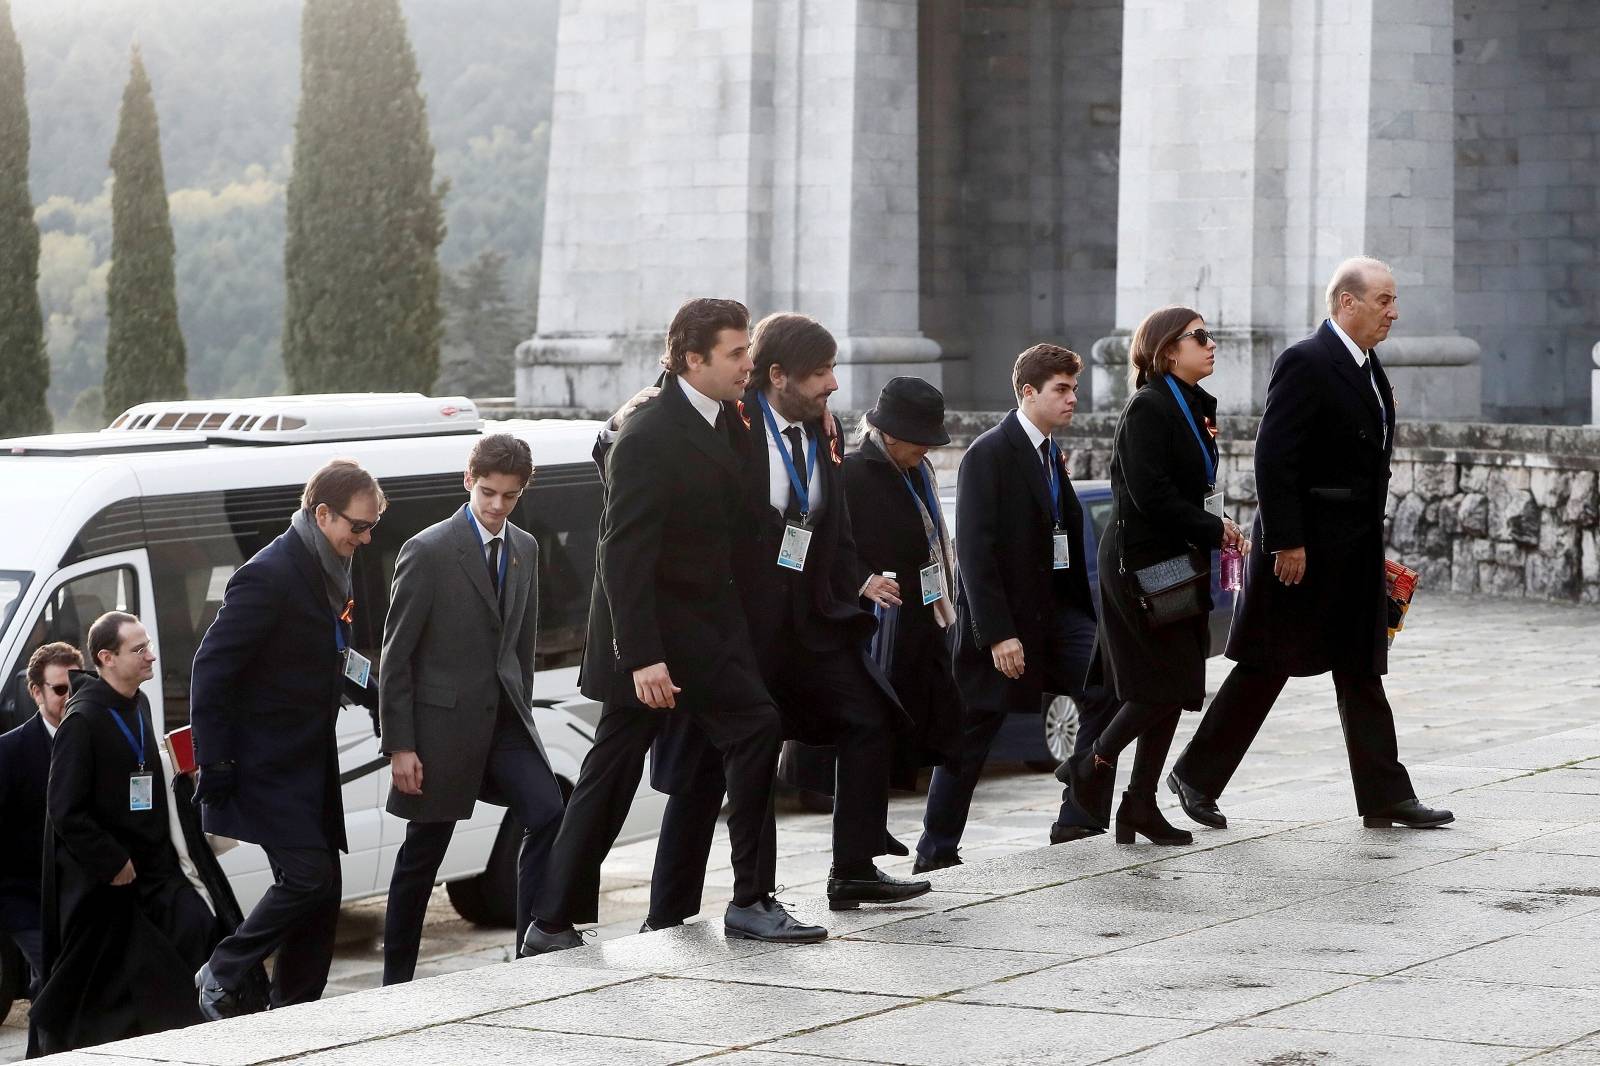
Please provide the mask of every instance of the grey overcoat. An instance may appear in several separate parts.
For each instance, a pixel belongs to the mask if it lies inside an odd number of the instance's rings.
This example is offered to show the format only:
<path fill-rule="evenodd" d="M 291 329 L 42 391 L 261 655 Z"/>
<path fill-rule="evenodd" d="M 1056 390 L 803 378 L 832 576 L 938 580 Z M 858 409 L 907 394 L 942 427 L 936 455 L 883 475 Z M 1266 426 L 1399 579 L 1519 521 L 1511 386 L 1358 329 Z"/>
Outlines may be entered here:
<path fill-rule="evenodd" d="M 383 752 L 415 750 L 423 765 L 422 796 L 409 796 L 391 788 L 387 812 L 413 821 L 445 821 L 469 818 L 476 800 L 505 803 L 489 792 L 485 774 L 502 691 L 531 736 L 549 772 L 549 763 L 531 713 L 537 609 L 537 544 L 533 536 L 507 521 L 505 537 L 508 562 L 502 608 L 497 602 L 481 541 L 464 507 L 449 518 L 421 531 L 404 544 L 397 559 L 380 663 L 380 714 Z"/>

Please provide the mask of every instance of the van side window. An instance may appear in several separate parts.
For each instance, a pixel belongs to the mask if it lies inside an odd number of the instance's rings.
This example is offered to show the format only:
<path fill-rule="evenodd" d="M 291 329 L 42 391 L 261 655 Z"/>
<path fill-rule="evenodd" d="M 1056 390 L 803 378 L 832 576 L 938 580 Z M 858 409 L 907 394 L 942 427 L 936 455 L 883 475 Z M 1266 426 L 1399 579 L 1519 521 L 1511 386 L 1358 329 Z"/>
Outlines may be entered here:
<path fill-rule="evenodd" d="M 593 464 L 569 464 L 537 469 L 528 491 L 512 515 L 512 521 L 532 534 L 540 547 L 539 588 L 539 624 L 535 660 L 538 671 L 580 665 L 586 639 L 588 615 L 593 584 L 603 496 L 600 480 Z"/>
<path fill-rule="evenodd" d="M 7 681 L 0 693 L 0 730 L 9 729 L 27 720 L 37 710 L 26 685 L 26 665 L 33 652 L 46 643 L 64 641 L 82 650 L 86 648 L 88 627 L 101 615 L 112 609 L 140 614 L 140 599 L 136 572 L 131 567 L 118 567 L 78 576 L 64 583 L 50 594 L 32 621 L 17 658 L 6 676 Z M 164 646 L 156 647 L 158 656 L 165 656 Z"/>

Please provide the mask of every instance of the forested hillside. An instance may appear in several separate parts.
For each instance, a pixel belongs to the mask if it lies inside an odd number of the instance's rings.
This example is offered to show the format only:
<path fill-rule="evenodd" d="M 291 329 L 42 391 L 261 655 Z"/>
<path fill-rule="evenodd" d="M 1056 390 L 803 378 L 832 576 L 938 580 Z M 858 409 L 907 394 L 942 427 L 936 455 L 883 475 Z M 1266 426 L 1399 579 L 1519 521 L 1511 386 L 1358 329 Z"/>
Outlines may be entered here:
<path fill-rule="evenodd" d="M 31 185 L 42 235 L 40 283 L 52 368 L 50 402 L 60 429 L 96 424 L 106 339 L 105 296 L 110 250 L 109 158 L 132 44 L 139 44 L 154 89 L 177 254 L 178 303 L 188 355 L 188 387 L 193 396 L 251 394 L 285 387 L 279 345 L 283 314 L 284 199 L 300 84 L 300 2 L 292 0 L 13 0 L 13 14 L 27 69 L 27 97 L 32 125 Z M 452 386 L 449 368 L 469 365 L 458 349 L 482 336 L 506 337 L 530 329 L 536 284 L 558 0 L 402 0 L 426 95 L 437 179 L 449 181 L 441 262 L 449 277 L 446 308 L 494 306 L 505 322 L 467 326 L 463 315 L 453 315 L 441 386 Z M 503 304 L 472 292 L 473 285 L 494 285 L 482 267 L 503 256 Z M 481 376 L 471 384 L 495 391 Z"/>

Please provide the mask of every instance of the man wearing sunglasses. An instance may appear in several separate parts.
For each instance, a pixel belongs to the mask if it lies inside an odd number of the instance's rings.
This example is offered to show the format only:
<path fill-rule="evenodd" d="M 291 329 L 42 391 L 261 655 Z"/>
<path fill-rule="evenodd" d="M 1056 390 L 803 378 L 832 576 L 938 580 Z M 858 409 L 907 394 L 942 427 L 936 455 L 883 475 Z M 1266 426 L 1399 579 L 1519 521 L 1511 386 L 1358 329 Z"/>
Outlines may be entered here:
<path fill-rule="evenodd" d="M 69 643 L 57 642 L 43 645 L 30 656 L 25 673 L 28 691 L 38 707 L 38 714 L 0 737 L 0 854 L 6 859 L 0 871 L 0 931 L 10 936 L 28 961 L 36 983 L 41 974 L 41 857 L 51 746 L 65 711 L 70 685 L 70 672 L 83 670 L 83 655 Z"/>
<path fill-rule="evenodd" d="M 240 994 L 252 969 L 276 951 L 270 998 L 273 1007 L 318 999 L 327 980 L 341 895 L 340 852 L 347 850 L 335 737 L 342 695 L 368 707 L 376 706 L 376 682 L 367 659 L 353 647 L 353 619 L 360 608 L 352 595 L 351 564 L 356 550 L 369 543 L 387 501 L 376 479 L 351 459 L 330 461 L 310 478 L 289 528 L 232 574 L 218 616 L 202 638 L 192 670 L 191 713 L 199 779 L 195 796 L 206 832 L 262 845 L 275 881 L 237 930 L 222 942 L 196 976 L 201 1011 L 209 1020 L 236 1015 L 248 1009 Z"/>

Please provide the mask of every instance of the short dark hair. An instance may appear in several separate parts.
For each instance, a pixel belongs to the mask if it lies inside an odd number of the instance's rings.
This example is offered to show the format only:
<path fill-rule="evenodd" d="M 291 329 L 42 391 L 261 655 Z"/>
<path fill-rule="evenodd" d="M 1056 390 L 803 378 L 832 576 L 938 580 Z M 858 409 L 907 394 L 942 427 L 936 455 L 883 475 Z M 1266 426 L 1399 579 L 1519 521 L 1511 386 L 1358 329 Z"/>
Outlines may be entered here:
<path fill-rule="evenodd" d="M 687 356 L 691 351 L 709 358 L 721 331 L 726 329 L 745 330 L 749 328 L 749 311 L 743 304 L 731 299 L 697 298 L 684 302 L 674 316 L 668 330 L 667 348 L 660 361 L 662 368 L 675 375 L 687 371 Z"/>
<path fill-rule="evenodd" d="M 1082 371 L 1083 361 L 1075 352 L 1055 344 L 1041 343 L 1030 347 L 1019 355 L 1014 365 L 1012 379 L 1014 394 L 1020 403 L 1024 386 L 1031 386 L 1037 391 L 1042 391 L 1045 384 L 1058 375 L 1076 375 Z"/>
<path fill-rule="evenodd" d="M 87 647 L 89 655 L 94 664 L 98 666 L 98 656 L 101 651 L 109 651 L 115 654 L 119 653 L 121 648 L 120 630 L 128 623 L 138 623 L 139 619 L 130 613 L 119 611 L 111 611 L 102 615 L 91 624 L 87 637 Z"/>
<path fill-rule="evenodd" d="M 28 661 L 26 671 L 27 683 L 34 687 L 42 687 L 44 682 L 44 672 L 46 668 L 57 665 L 65 666 L 69 669 L 82 669 L 84 665 L 83 655 L 77 648 L 65 642 L 53 642 L 44 645 L 34 651 Z"/>
<path fill-rule="evenodd" d="M 507 433 L 496 433 L 484 436 L 477 441 L 470 454 L 467 466 L 467 474 L 474 478 L 492 474 L 507 474 L 515 477 L 525 485 L 531 480 L 534 470 L 530 447 L 526 441 Z"/>
<path fill-rule="evenodd" d="M 387 506 L 387 499 L 375 477 L 360 467 L 356 460 L 341 458 L 330 461 L 312 475 L 306 485 L 301 498 L 301 508 L 314 511 L 318 505 L 327 505 L 332 511 L 341 511 L 350 505 L 351 500 L 358 495 L 372 493 L 376 498 L 380 512 Z"/>
<path fill-rule="evenodd" d="M 832 334 L 815 319 L 800 313 L 784 312 L 768 315 L 757 324 L 752 334 L 751 353 L 754 363 L 754 376 L 757 383 L 764 386 L 770 383 L 770 368 L 777 364 L 788 376 L 804 377 L 836 360 L 837 344 Z"/>
<path fill-rule="evenodd" d="M 1169 372 L 1173 363 L 1172 353 L 1188 324 L 1201 316 L 1198 311 L 1184 305 L 1172 305 L 1149 312 L 1134 330 L 1129 349 L 1129 367 L 1130 389 L 1136 390 L 1149 382 Z"/>

